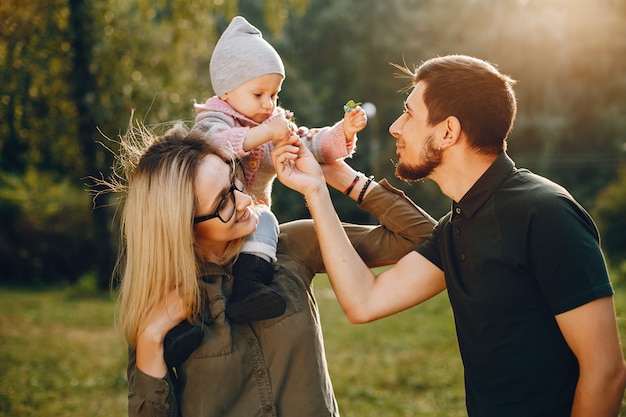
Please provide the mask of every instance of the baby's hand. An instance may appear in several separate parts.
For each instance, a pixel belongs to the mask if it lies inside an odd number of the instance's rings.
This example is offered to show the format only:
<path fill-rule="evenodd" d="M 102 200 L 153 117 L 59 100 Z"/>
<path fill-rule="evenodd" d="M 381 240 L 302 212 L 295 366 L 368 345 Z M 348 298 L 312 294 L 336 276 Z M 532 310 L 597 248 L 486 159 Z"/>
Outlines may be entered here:
<path fill-rule="evenodd" d="M 364 110 L 357 104 L 356 107 L 352 107 L 344 113 L 343 126 L 345 135 L 347 140 L 352 140 L 355 134 L 365 128 L 367 124 L 367 116 Z"/>
<path fill-rule="evenodd" d="M 283 140 L 289 138 L 293 131 L 295 127 L 293 123 L 289 120 L 285 118 L 281 117 L 276 118 L 265 123 L 265 124 L 271 133 L 271 140 L 275 142 Z"/>

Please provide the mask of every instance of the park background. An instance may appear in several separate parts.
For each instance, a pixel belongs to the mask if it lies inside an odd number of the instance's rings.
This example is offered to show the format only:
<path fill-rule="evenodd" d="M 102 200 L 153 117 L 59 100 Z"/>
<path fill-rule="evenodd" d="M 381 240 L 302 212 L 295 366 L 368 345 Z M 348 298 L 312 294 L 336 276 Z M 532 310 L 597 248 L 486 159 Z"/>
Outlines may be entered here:
<path fill-rule="evenodd" d="M 208 69 L 213 44 L 234 15 L 241 14 L 258 27 L 283 57 L 287 74 L 279 104 L 294 112 L 298 124 L 314 127 L 333 123 L 342 116 L 342 106 L 348 99 L 368 103 L 371 111 L 367 128 L 359 134 L 358 150 L 351 165 L 378 178 L 385 177 L 438 218 L 449 209 L 450 202 L 430 180 L 410 185 L 393 178 L 394 141 L 386 129 L 401 112 L 407 80 L 396 77 L 391 62 L 413 66 L 431 57 L 459 52 L 487 59 L 517 80 L 518 117 L 509 141 L 509 153 L 516 162 L 565 186 L 596 219 L 616 292 L 616 305 L 622 341 L 626 338 L 626 0 L 162 0 L 2 0 L 0 7 L 0 416 L 120 416 L 125 414 L 125 348 L 113 326 L 114 302 L 109 286 L 118 246 L 116 196 L 94 197 L 93 178 L 108 177 L 117 138 L 130 124 L 142 123 L 160 132 L 174 120 L 193 121 L 193 101 L 203 102 L 212 95 Z M 331 372 L 343 416 L 464 416 L 462 371 L 446 294 L 397 316 L 360 327 L 348 324 L 330 291 L 326 277 L 320 276 L 316 283 Z M 301 197 L 276 183 L 272 206 L 281 222 L 309 216 Z M 341 194 L 332 193 L 342 220 L 355 222 L 372 221 Z"/>

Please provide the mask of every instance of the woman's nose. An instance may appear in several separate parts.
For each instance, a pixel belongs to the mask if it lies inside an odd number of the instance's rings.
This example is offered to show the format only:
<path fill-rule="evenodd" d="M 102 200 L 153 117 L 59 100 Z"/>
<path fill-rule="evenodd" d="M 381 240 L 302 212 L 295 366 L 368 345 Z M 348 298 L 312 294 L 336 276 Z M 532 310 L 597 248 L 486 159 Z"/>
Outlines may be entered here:
<path fill-rule="evenodd" d="M 252 204 L 252 197 L 248 194 L 244 192 L 235 189 L 233 192 L 235 193 L 236 201 L 236 206 L 238 209 L 242 209 Z"/>

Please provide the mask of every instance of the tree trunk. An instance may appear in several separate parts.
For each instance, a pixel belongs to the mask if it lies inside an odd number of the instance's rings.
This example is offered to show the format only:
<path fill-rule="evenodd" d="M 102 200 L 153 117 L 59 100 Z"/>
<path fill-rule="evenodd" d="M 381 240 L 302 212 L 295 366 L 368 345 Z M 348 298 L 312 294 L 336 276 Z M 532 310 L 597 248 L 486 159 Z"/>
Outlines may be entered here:
<path fill-rule="evenodd" d="M 99 177 L 101 173 L 107 175 L 110 165 L 111 155 L 97 142 L 98 132 L 96 128 L 98 124 L 99 93 L 96 78 L 91 69 L 92 65 L 95 28 L 92 0 L 69 0 L 70 18 L 70 24 L 68 29 L 69 39 L 72 46 L 72 67 L 69 83 L 77 111 L 78 134 L 81 139 L 82 149 L 86 170 L 84 178 Z M 93 220 L 93 264 L 98 277 L 98 285 L 103 289 L 107 289 L 115 262 L 114 247 L 110 228 L 112 224 L 110 212 L 106 207 L 102 197 L 94 199 Z"/>

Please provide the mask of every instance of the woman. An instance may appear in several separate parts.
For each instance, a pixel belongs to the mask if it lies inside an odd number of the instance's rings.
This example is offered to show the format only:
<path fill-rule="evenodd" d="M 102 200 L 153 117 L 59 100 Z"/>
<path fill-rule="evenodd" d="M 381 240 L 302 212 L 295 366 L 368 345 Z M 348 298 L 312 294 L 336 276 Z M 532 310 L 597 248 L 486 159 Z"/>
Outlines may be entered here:
<path fill-rule="evenodd" d="M 255 229 L 257 221 L 251 199 L 245 192 L 239 164 L 229 153 L 213 147 L 194 132 L 189 133 L 183 125 L 178 125 L 159 138 L 143 128 L 122 138 L 118 161 L 122 168 L 116 171 L 123 181 L 113 181 L 112 188 L 126 193 L 122 222 L 124 250 L 120 264 L 121 275 L 119 321 L 128 345 L 129 416 L 174 416 L 339 416 L 328 372 L 318 311 L 312 288 L 313 276 L 324 269 L 312 220 L 301 220 L 281 225 L 272 289 L 284 296 L 287 305 L 285 313 L 279 317 L 247 324 L 234 324 L 225 316 L 225 309 L 234 284 L 231 267 L 246 236 Z M 372 266 L 392 263 L 411 250 L 431 232 L 433 221 L 401 193 L 383 182 L 379 185 L 357 173 L 343 162 L 327 170 L 329 184 L 362 201 L 361 207 L 380 219 L 382 226 L 344 225 L 348 235 L 363 258 Z M 165 335 L 183 319 L 196 323 L 204 329 L 201 342 L 188 359 L 174 369 L 166 365 L 163 348 Z M 209 220 L 194 224 L 194 218 L 209 216 Z"/>

